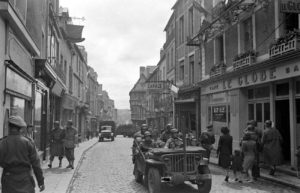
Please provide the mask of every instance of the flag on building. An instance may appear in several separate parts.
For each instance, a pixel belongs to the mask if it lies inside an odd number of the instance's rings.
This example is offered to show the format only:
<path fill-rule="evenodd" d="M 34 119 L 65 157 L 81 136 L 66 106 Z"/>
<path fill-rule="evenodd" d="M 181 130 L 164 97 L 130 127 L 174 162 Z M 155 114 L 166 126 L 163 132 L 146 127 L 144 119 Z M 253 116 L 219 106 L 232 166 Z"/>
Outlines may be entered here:
<path fill-rule="evenodd" d="M 171 92 L 176 95 L 178 94 L 179 88 L 172 84 L 171 83 L 170 88 Z"/>

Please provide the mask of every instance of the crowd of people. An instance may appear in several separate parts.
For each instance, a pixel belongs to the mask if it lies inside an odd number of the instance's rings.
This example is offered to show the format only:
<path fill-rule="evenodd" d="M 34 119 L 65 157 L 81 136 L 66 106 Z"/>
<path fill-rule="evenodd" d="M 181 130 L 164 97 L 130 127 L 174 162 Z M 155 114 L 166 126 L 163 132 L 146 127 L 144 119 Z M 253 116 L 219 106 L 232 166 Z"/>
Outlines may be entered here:
<path fill-rule="evenodd" d="M 247 123 L 247 127 L 244 131 L 242 139 L 240 143 L 240 148 L 233 150 L 233 139 L 227 127 L 222 127 L 221 132 L 222 134 L 219 139 L 217 151 L 217 155 L 219 159 L 219 164 L 225 171 L 225 181 L 229 182 L 229 177 L 230 169 L 232 169 L 234 175 L 235 181 L 244 182 L 252 182 L 256 180 L 260 175 L 260 163 L 262 162 L 271 169 L 270 170 L 269 175 L 274 175 L 276 170 L 276 166 L 280 165 L 282 161 L 282 137 L 279 131 L 274 127 L 272 127 L 272 123 L 269 119 L 265 123 L 265 129 L 262 131 L 258 129 L 255 121 L 250 121 Z M 261 159 L 260 155 L 264 155 Z M 240 174 L 244 173 L 244 177 Z"/>
<path fill-rule="evenodd" d="M 276 128 L 272 126 L 272 122 L 268 119 L 265 123 L 264 131 L 259 129 L 258 130 L 256 121 L 252 120 L 247 123 L 247 127 L 243 130 L 243 135 L 238 148 L 233 149 L 233 138 L 230 134 L 230 131 L 228 127 L 221 127 L 220 131 L 222 135 L 219 138 L 216 150 L 219 166 L 224 167 L 225 181 L 229 183 L 231 171 L 233 174 L 233 180 L 239 182 L 254 182 L 260 175 L 260 167 L 261 161 L 270 168 L 269 175 L 274 175 L 276 170 L 276 166 L 280 165 L 282 161 L 282 137 L 280 133 Z M 143 124 L 140 131 L 134 134 L 133 155 L 137 154 L 137 148 L 139 148 L 145 152 L 153 148 L 181 148 L 183 144 L 182 134 L 170 124 L 167 125 L 164 131 L 160 133 L 156 130 L 149 129 L 147 124 Z M 209 160 L 216 141 L 214 131 L 213 125 L 209 124 L 206 128 L 200 135 L 197 142 L 195 138 L 191 133 L 187 133 L 186 140 L 187 145 L 193 145 L 202 146 L 206 151 L 206 155 Z M 133 163 L 134 161 L 134 155 L 133 157 Z"/>

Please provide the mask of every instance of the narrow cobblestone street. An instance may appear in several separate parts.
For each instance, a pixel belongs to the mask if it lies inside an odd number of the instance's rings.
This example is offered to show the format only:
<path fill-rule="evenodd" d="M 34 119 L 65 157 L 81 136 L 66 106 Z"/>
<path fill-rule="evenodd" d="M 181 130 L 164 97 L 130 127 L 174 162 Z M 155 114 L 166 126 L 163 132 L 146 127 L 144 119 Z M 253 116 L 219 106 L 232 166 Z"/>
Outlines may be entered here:
<path fill-rule="evenodd" d="M 114 142 L 107 141 L 99 143 L 86 153 L 78 170 L 74 175 L 74 179 L 71 185 L 70 192 L 75 193 L 91 193 L 89 192 L 98 193 L 146 193 L 147 189 L 143 185 L 136 183 L 132 174 L 133 166 L 131 162 L 131 151 L 130 147 L 132 144 L 132 138 L 125 138 L 117 137 Z M 288 193 L 299 192 L 297 190 L 262 180 L 251 184 L 227 183 L 224 182 L 224 177 L 221 170 L 219 168 L 212 166 L 211 168 L 213 175 L 213 182 L 212 193 L 225 193 L 229 192 L 234 193 L 265 193 L 269 192 Z M 162 193 L 196 193 L 197 191 L 196 187 L 190 184 L 185 184 L 181 186 L 172 187 L 164 185 L 162 189 Z"/>

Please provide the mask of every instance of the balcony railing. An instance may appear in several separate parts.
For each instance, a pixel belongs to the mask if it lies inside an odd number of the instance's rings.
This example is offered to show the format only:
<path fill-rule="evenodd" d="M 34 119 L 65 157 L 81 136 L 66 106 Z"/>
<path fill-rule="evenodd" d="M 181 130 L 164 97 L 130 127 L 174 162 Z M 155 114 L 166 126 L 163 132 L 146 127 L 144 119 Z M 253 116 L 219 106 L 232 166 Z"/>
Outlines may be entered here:
<path fill-rule="evenodd" d="M 211 78 L 222 75 L 223 74 L 226 72 L 226 67 L 225 65 L 221 65 L 219 66 L 215 66 L 211 69 L 210 74 L 210 76 Z"/>
<path fill-rule="evenodd" d="M 249 55 L 245 57 L 237 60 L 233 62 L 233 66 L 234 70 L 237 70 L 244 67 L 254 64 L 256 60 L 256 56 L 253 56 Z"/>
<path fill-rule="evenodd" d="M 299 36 L 296 36 L 286 42 L 281 43 L 276 45 L 271 46 L 270 50 L 269 48 L 269 53 L 270 57 L 273 57 L 284 54 L 288 52 L 293 51 L 299 49 L 300 44 L 300 40 Z"/>

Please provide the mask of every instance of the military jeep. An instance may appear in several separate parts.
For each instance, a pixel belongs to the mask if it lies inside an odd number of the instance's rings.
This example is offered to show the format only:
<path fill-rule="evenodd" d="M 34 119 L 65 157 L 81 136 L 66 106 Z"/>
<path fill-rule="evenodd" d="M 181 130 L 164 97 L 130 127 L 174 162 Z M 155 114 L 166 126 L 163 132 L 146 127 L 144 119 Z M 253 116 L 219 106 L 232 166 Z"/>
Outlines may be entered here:
<path fill-rule="evenodd" d="M 204 159 L 205 151 L 202 147 L 192 146 L 187 146 L 184 152 L 184 148 L 176 149 L 156 148 L 152 149 L 148 152 L 142 152 L 139 148 L 137 149 L 138 153 L 135 154 L 134 170 L 133 172 L 136 181 L 140 183 L 144 181 L 145 185 L 147 186 L 150 193 L 160 193 L 161 183 L 167 183 L 173 185 L 178 185 L 188 181 L 198 186 L 198 191 L 202 193 L 209 193 L 211 189 L 212 181 L 207 158 Z"/>
<path fill-rule="evenodd" d="M 105 140 L 103 139 L 111 139 L 109 140 L 114 141 L 114 133 L 112 131 L 112 126 L 101 126 L 99 133 L 99 140 L 97 141 L 102 142 Z"/>

